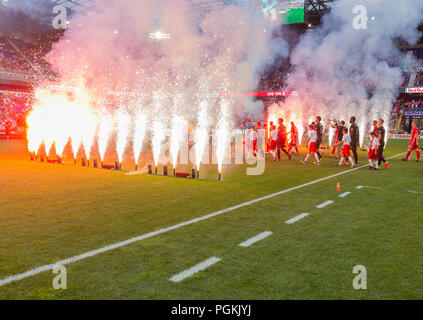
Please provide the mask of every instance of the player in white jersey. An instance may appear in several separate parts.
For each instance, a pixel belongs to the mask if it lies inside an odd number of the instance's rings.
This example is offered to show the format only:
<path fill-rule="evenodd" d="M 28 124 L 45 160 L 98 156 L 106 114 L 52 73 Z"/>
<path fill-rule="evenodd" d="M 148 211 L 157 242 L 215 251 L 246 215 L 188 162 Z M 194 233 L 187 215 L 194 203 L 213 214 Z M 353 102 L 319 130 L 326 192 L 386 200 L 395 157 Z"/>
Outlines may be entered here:
<path fill-rule="evenodd" d="M 376 138 L 377 133 L 376 132 L 372 132 L 370 135 L 371 137 L 371 141 L 369 146 L 368 159 L 370 166 L 369 170 L 377 170 L 379 169 L 378 160 L 378 152 L 380 144 L 380 143 L 377 137 Z M 374 165 L 372 161 L 372 160 L 376 160 Z"/>
<path fill-rule="evenodd" d="M 335 145 L 338 145 L 343 144 L 342 155 L 341 159 L 338 165 L 339 166 L 343 165 L 343 164 L 344 158 L 349 160 L 351 164 L 351 167 L 355 167 L 355 163 L 350 154 L 351 144 L 351 138 L 349 134 L 348 133 L 348 128 L 343 128 L 342 133 L 343 131 L 343 136 L 342 141 L 339 142 Z M 345 166 L 346 164 L 346 163 L 344 164 Z"/>
<path fill-rule="evenodd" d="M 309 146 L 308 154 L 307 154 L 305 159 L 299 161 L 302 162 L 304 164 L 306 163 L 310 155 L 313 153 L 316 159 L 316 165 L 321 165 L 319 157 L 317 153 L 316 143 L 318 136 L 317 138 L 317 133 L 312 124 L 309 126 L 308 137 L 308 138 L 305 144 L 310 143 Z"/>
<path fill-rule="evenodd" d="M 278 131 L 275 125 L 272 125 L 270 129 L 271 129 L 270 133 L 270 137 L 271 141 L 270 140 L 269 147 L 270 151 L 273 156 L 273 160 L 271 161 L 277 161 L 277 147 Z"/>

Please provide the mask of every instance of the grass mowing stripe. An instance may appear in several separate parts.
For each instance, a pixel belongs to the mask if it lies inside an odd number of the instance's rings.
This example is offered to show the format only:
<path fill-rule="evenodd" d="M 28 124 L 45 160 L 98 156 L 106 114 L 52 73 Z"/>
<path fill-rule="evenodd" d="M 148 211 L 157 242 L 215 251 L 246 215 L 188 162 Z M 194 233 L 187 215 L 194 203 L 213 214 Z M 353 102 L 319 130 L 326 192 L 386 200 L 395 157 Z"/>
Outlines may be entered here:
<path fill-rule="evenodd" d="M 331 200 L 328 200 L 324 202 L 317 206 L 315 207 L 319 209 L 320 209 L 325 207 L 335 202 Z"/>
<path fill-rule="evenodd" d="M 271 235 L 273 233 L 270 231 L 266 231 L 262 233 L 257 235 L 257 236 L 251 238 L 239 244 L 239 246 L 243 247 L 247 247 Z"/>
<path fill-rule="evenodd" d="M 350 192 L 345 192 L 340 195 L 339 196 L 339 197 L 344 198 L 352 193 Z"/>
<path fill-rule="evenodd" d="M 286 224 L 292 224 L 308 216 L 310 214 L 308 213 L 303 213 L 299 215 L 286 221 Z"/>
<path fill-rule="evenodd" d="M 175 283 L 180 282 L 189 277 L 199 272 L 204 270 L 222 260 L 218 257 L 212 257 L 180 273 L 175 275 L 169 279 L 170 281 L 175 282 Z"/>
<path fill-rule="evenodd" d="M 0 287 L 12 282 L 24 279 L 25 278 L 37 275 L 37 274 L 51 270 L 57 265 L 65 265 L 85 259 L 93 256 L 143 240 L 181 228 L 185 226 L 204 221 L 231 211 L 245 207 L 253 204 L 259 202 L 293 191 L 337 177 L 360 169 L 368 166 L 367 164 L 362 166 L 351 169 L 306 183 L 265 196 L 258 198 L 221 210 L 196 218 L 171 226 L 164 228 L 138 236 L 110 245 L 56 262 L 56 263 L 41 266 L 22 273 L 10 276 L 0 280 Z M 404 152 L 388 158 L 386 159 L 391 159 L 405 154 Z"/>

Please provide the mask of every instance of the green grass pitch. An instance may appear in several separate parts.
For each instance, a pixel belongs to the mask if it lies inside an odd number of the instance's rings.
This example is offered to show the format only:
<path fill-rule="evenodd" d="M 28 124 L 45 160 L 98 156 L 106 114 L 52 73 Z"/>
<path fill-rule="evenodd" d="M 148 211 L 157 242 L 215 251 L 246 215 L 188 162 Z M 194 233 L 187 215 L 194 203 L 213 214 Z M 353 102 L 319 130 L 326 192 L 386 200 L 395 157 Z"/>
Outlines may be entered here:
<path fill-rule="evenodd" d="M 56 290 L 51 286 L 55 273 L 46 271 L 0 287 L 0 299 L 423 299 L 423 257 L 422 253 L 423 195 L 407 191 L 423 192 L 423 167 L 419 162 L 402 163 L 399 156 L 392 160 L 387 170 L 371 171 L 366 168 L 353 171 L 204 220 L 67 265 L 67 290 Z M 335 167 L 335 160 L 325 159 L 321 167 L 299 164 L 300 157 L 275 163 L 267 161 L 264 175 L 246 176 L 246 166 L 225 166 L 224 181 L 220 183 L 144 175 L 129 176 L 120 172 L 28 161 L 23 142 L 0 141 L 0 280 L 35 268 L 198 217 L 254 199 L 348 170 L 350 167 Z M 213 256 L 221 258 L 220 262 L 178 283 L 170 282 L 169 278 Z M 355 276 L 352 271 L 355 265 L 364 265 L 367 270 L 367 290 L 355 290 L 351 284 Z M 385 155 L 392 156 L 405 152 L 408 142 L 391 140 Z M 240 243 L 265 231 L 272 231 L 272 235 L 246 248 L 240 247 Z M 209 165 L 201 173 L 206 177 L 215 177 L 216 166 Z M 293 225 L 284 222 L 302 213 L 311 214 Z M 335 187 L 339 181 L 342 191 L 352 193 L 341 199 Z M 328 200 L 334 200 L 333 204 L 321 209 L 315 207 Z M 357 185 L 372 186 L 376 189 L 356 189 Z M 363 151 L 359 157 L 363 160 L 366 155 Z"/>

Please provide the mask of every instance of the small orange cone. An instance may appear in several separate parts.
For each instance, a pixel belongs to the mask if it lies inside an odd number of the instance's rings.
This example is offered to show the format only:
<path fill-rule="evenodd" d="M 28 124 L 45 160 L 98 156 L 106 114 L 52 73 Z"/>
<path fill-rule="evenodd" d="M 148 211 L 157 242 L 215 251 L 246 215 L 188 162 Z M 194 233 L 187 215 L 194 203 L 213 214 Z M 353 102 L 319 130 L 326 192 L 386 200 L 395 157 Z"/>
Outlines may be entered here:
<path fill-rule="evenodd" d="M 341 188 L 339 181 L 337 184 L 337 192 L 340 192 Z"/>

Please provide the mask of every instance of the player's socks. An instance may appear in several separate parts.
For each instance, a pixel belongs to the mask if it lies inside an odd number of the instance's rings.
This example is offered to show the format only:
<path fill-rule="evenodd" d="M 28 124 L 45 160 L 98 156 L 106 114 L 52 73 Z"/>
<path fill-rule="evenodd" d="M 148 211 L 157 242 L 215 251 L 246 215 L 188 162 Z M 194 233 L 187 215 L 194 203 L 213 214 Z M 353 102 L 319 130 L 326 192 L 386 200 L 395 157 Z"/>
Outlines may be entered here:
<path fill-rule="evenodd" d="M 319 155 L 316 153 L 314 154 L 316 159 L 316 164 L 320 164 Z"/>

